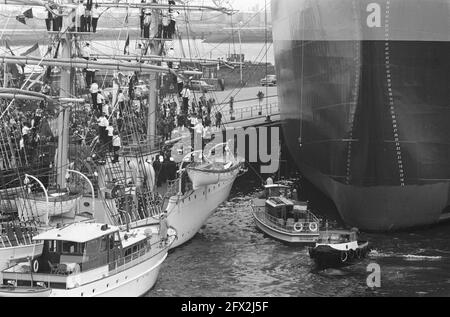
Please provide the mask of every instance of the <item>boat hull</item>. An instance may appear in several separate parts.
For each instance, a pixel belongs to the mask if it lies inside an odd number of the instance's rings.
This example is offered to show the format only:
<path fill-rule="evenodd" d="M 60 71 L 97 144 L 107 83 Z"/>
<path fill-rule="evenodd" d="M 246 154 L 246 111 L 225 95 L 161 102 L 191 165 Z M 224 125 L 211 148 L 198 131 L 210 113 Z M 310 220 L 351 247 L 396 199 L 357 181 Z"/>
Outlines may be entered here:
<path fill-rule="evenodd" d="M 35 288 L 17 287 L 13 287 L 3 286 L 5 287 L 0 287 L 0 297 L 49 297 L 51 294 L 52 289 L 44 288 Z"/>
<path fill-rule="evenodd" d="M 43 246 L 43 242 L 39 242 L 41 243 L 5 247 L 0 248 L 0 271 L 10 266 L 14 263 L 19 262 L 26 259 L 31 256 L 36 257 L 42 255 Z M 0 277 L 1 279 L 1 272 Z"/>
<path fill-rule="evenodd" d="M 341 267 L 351 265 L 363 260 L 367 255 L 370 251 L 367 241 L 354 249 L 344 250 L 338 250 L 331 247 L 327 245 L 321 245 L 314 248 L 310 248 L 309 251 L 310 256 L 314 261 L 317 267 L 322 268 Z"/>
<path fill-rule="evenodd" d="M 161 252 L 161 253 L 149 259 L 126 270 L 99 280 L 70 290 L 52 289 L 50 296 L 53 297 L 135 297 L 142 296 L 154 286 L 158 277 L 161 265 L 167 256 L 167 252 Z"/>
<path fill-rule="evenodd" d="M 256 227 L 263 232 L 273 238 L 280 241 L 294 244 L 298 243 L 307 244 L 311 244 L 316 242 L 320 234 L 310 233 L 287 233 L 272 227 L 263 221 L 265 220 L 259 218 L 255 212 L 252 212 L 253 216 Z"/>
<path fill-rule="evenodd" d="M 19 218 L 26 220 L 31 217 L 39 217 L 40 221 L 45 221 L 48 214 L 49 217 L 63 215 L 69 216 L 73 216 L 77 213 L 80 203 L 81 199 L 81 195 L 78 196 L 74 196 L 67 200 L 50 199 L 48 205 L 45 199 L 32 199 L 20 197 L 15 198 L 15 202 L 18 210 Z"/>
<path fill-rule="evenodd" d="M 448 102 L 450 98 L 450 42 L 448 37 L 450 0 L 433 0 L 429 1 L 409 0 L 387 1 L 350 0 L 334 1 L 279 0 L 272 2 L 274 45 L 277 68 L 278 90 L 287 144 L 301 171 L 311 182 L 333 200 L 342 218 L 348 225 L 371 231 L 389 231 L 431 224 L 450 218 L 450 162 L 447 155 L 450 150 L 450 138 Z"/>
<path fill-rule="evenodd" d="M 180 197 L 176 196 L 171 197 L 167 208 L 168 214 L 168 223 L 175 228 L 178 234 L 178 238 L 170 248 L 175 248 L 187 242 L 193 238 L 210 216 L 222 202 L 226 201 L 231 191 L 236 176 L 225 181 L 221 181 L 216 184 L 204 186 L 192 191 L 189 195 Z"/>
<path fill-rule="evenodd" d="M 213 172 L 209 171 L 205 171 L 193 168 L 187 168 L 188 175 L 192 182 L 194 189 L 200 188 L 204 186 L 215 184 L 236 178 L 240 170 L 238 165 L 232 168 L 227 171 L 219 171 L 221 172 L 215 171 Z"/>

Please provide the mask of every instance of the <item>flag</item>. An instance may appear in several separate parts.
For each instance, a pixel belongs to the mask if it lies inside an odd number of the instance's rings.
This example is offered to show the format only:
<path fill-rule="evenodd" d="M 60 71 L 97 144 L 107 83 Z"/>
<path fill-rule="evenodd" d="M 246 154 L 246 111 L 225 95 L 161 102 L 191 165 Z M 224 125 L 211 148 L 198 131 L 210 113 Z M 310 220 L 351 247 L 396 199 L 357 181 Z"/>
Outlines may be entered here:
<path fill-rule="evenodd" d="M 33 18 L 33 13 L 31 8 L 23 12 L 23 16 L 26 18 Z"/>
<path fill-rule="evenodd" d="M 129 55 L 129 49 L 130 39 L 128 34 L 125 44 L 124 51 L 124 55 Z"/>
<path fill-rule="evenodd" d="M 41 58 L 40 54 L 39 45 L 37 42 L 36 44 L 35 44 L 23 53 L 19 55 L 23 56 L 31 56 Z"/>
<path fill-rule="evenodd" d="M 18 15 L 17 17 L 16 15 L 16 20 L 24 24 L 26 24 L 26 21 L 24 16 L 22 15 Z"/>

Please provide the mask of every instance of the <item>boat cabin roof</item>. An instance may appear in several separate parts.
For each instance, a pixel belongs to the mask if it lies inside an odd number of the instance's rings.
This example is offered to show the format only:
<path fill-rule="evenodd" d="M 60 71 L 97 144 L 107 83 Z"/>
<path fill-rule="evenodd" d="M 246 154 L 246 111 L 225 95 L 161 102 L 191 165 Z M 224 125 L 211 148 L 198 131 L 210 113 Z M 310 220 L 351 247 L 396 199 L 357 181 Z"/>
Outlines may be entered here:
<path fill-rule="evenodd" d="M 270 184 L 268 185 L 264 185 L 265 190 L 266 189 L 279 188 L 289 189 L 290 187 L 285 185 L 277 184 Z"/>
<path fill-rule="evenodd" d="M 120 231 L 118 227 L 106 225 L 105 224 L 93 223 L 79 222 L 81 223 L 73 223 L 65 227 L 52 229 L 34 237 L 33 240 L 53 240 L 68 241 L 78 243 L 84 243 L 104 236 L 115 232 Z"/>
<path fill-rule="evenodd" d="M 321 231 L 320 234 L 320 239 L 329 238 L 332 240 L 336 240 L 344 238 L 350 239 L 350 241 L 358 240 L 357 239 L 357 232 L 348 230 L 329 230 L 325 231 Z"/>
<path fill-rule="evenodd" d="M 277 207 L 287 205 L 294 205 L 294 203 L 290 200 L 284 197 L 280 196 L 281 197 L 271 197 L 265 202 L 269 205 L 273 207 Z"/>

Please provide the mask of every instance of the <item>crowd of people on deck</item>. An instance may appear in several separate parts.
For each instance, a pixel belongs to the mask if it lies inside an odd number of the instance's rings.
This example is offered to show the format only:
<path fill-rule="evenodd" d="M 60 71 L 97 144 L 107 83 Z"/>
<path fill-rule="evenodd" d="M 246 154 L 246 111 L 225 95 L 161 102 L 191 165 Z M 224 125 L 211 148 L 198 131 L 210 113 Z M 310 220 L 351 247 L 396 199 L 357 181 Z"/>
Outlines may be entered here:
<path fill-rule="evenodd" d="M 2 119 L 3 123 L 0 128 L 0 142 L 1 146 L 0 151 L 0 169 L 10 169 L 14 168 L 19 164 L 24 165 L 29 164 L 37 159 L 41 159 L 49 153 L 37 153 L 36 150 L 41 146 L 50 143 L 54 138 L 49 126 L 47 124 L 47 131 L 43 127 L 43 123 L 44 119 L 53 119 L 57 117 L 57 113 L 53 110 L 49 110 L 45 102 L 39 102 L 32 100 L 20 100 L 10 105 L 10 100 L 0 100 L 0 108 L 4 110 L 10 106 Z"/>
<path fill-rule="evenodd" d="M 198 98 L 192 94 L 188 86 L 184 86 L 179 95 L 181 102 L 175 97 L 169 98 L 165 98 L 159 106 L 159 117 L 158 134 L 162 136 L 164 140 L 174 139 L 182 134 L 189 131 L 201 136 L 205 139 L 209 139 L 213 131 L 213 127 L 220 128 L 222 124 L 222 115 L 220 111 L 216 111 L 213 120 L 212 115 L 212 111 L 215 107 L 216 103 L 215 99 L 211 98 L 207 99 L 204 93 Z"/>
<path fill-rule="evenodd" d="M 45 20 L 47 31 L 53 31 L 57 32 L 62 31 L 66 31 L 65 26 L 72 32 L 91 32 L 96 33 L 98 21 L 101 15 L 97 2 L 94 6 L 93 0 L 80 0 L 77 7 L 71 11 L 65 25 L 63 22 L 63 18 L 64 12 L 62 7 L 55 4 L 50 4 L 49 9 L 47 9 L 47 17 Z"/>
<path fill-rule="evenodd" d="M 174 0 L 168 0 L 169 10 L 161 10 L 160 17 L 159 16 L 161 22 L 158 26 L 158 30 L 154 38 L 161 39 L 172 39 L 176 31 L 176 22 L 179 12 L 174 10 L 171 6 L 176 4 Z M 142 38 L 150 38 L 150 34 L 152 19 L 152 8 L 141 8 L 140 13 L 140 29 Z M 141 0 L 141 3 L 147 3 L 147 0 Z"/>

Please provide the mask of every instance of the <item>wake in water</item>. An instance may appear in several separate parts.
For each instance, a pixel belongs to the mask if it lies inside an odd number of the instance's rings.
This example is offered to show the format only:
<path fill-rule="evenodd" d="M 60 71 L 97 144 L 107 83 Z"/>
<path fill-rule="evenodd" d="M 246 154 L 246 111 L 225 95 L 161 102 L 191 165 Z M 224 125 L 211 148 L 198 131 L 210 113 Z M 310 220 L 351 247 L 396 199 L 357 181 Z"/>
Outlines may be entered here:
<path fill-rule="evenodd" d="M 368 255 L 369 257 L 374 258 L 402 258 L 411 261 L 438 261 L 443 259 L 444 257 L 443 256 L 429 255 L 407 254 L 397 254 L 392 252 L 388 252 L 384 253 L 374 249 Z M 434 250 L 432 251 L 436 251 L 438 250 Z"/>

